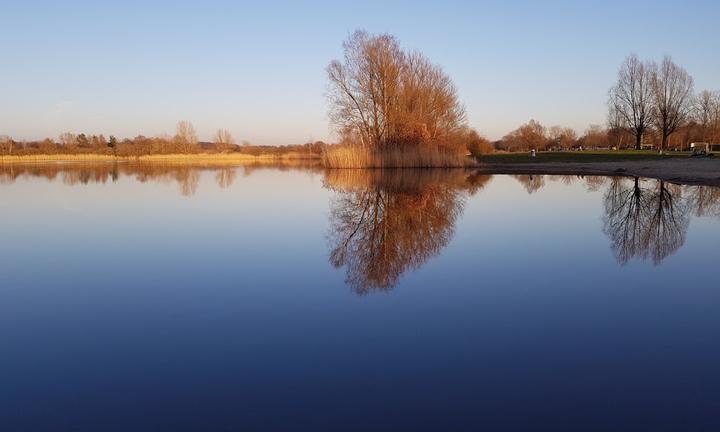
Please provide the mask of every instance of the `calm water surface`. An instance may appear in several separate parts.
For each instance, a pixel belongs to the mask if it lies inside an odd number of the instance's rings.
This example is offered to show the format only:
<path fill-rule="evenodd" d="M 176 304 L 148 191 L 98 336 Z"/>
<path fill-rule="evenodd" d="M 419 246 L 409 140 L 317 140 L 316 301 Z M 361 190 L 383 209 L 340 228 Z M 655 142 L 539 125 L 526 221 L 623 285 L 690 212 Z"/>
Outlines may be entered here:
<path fill-rule="evenodd" d="M 466 171 L 324 171 L 314 168 L 221 167 L 111 165 L 0 166 L 0 431 L 313 430 L 720 430 L 720 270 L 720 189 L 674 185 L 653 180 L 603 177 L 488 176 Z"/>

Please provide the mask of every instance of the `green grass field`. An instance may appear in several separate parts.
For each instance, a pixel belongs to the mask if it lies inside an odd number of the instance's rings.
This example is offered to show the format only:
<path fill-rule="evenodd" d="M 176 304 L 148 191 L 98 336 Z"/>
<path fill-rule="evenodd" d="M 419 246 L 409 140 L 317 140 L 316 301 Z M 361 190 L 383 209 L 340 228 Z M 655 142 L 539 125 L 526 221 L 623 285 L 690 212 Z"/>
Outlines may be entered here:
<path fill-rule="evenodd" d="M 668 152 L 663 155 L 659 155 L 655 150 L 607 150 L 605 151 L 585 151 L 563 152 L 539 152 L 535 158 L 530 157 L 529 152 L 507 153 L 497 153 L 481 156 L 477 159 L 483 163 L 534 163 L 557 162 L 608 162 L 630 160 L 628 161 L 641 160 L 659 160 L 671 158 L 689 158 L 689 152 Z"/>

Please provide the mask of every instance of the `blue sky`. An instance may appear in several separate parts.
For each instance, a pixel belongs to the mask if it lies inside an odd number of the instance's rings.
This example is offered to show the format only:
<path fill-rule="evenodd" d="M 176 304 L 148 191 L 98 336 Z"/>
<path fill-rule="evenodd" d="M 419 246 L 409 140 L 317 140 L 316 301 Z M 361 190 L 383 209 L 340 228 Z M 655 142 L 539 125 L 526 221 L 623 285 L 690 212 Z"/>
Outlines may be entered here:
<path fill-rule="evenodd" d="M 668 53 L 695 78 L 696 89 L 720 89 L 720 1 L 681 1 L 512 2 L 412 1 L 298 2 L 270 1 L 241 2 L 219 1 L 189 2 L 80 1 L 52 2 L 5 0 L 0 5 L 0 132 L 21 139 L 35 139 L 67 131 L 112 134 L 120 137 L 172 133 L 178 120 L 191 120 L 202 139 L 209 139 L 218 127 L 228 128 L 238 140 L 274 145 L 332 138 L 327 118 L 325 67 L 332 59 L 341 57 L 341 43 L 354 29 L 392 33 L 408 48 L 421 50 L 453 78 L 467 109 L 469 124 L 491 138 L 498 138 L 532 117 L 548 125 L 563 124 L 581 131 L 591 123 L 604 123 L 606 95 L 615 78 L 618 65 L 628 53 L 659 60 Z"/>

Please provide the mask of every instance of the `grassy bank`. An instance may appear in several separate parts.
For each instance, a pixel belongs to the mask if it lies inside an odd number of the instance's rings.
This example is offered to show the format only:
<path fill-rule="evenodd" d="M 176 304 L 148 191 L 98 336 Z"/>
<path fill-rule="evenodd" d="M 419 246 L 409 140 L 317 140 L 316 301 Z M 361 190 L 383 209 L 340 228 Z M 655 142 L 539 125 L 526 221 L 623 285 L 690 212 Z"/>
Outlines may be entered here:
<path fill-rule="evenodd" d="M 447 151 L 434 147 L 420 147 L 409 150 L 398 148 L 388 148 L 380 150 L 362 146 L 332 146 L 325 150 L 323 157 L 323 165 L 328 168 L 447 168 L 476 166 L 476 162 L 469 157 L 455 152 Z"/>
<path fill-rule="evenodd" d="M 659 155 L 657 151 L 651 150 L 624 150 L 614 151 L 608 150 L 606 151 L 587 151 L 565 152 L 539 152 L 536 157 L 530 157 L 529 152 L 507 153 L 495 153 L 481 156 L 476 159 L 481 163 L 494 164 L 500 164 L 507 163 L 511 164 L 524 163 L 536 163 L 569 162 L 575 163 L 590 162 L 640 161 L 645 160 L 663 160 L 673 158 L 687 158 L 690 154 L 686 152 L 668 152 L 663 155 Z"/>

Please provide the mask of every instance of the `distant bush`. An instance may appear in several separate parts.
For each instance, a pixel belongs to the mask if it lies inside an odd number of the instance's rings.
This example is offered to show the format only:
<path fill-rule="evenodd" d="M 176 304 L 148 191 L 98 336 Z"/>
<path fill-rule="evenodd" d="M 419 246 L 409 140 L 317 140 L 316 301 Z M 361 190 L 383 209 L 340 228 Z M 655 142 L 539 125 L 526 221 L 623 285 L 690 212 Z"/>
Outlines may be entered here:
<path fill-rule="evenodd" d="M 466 145 L 468 150 L 473 157 L 477 157 L 488 154 L 493 153 L 495 149 L 494 145 L 487 139 L 481 136 L 474 130 L 469 130 L 467 137 L 467 143 Z"/>

